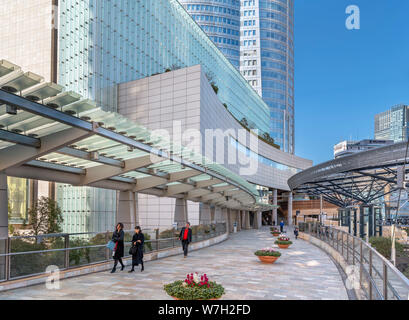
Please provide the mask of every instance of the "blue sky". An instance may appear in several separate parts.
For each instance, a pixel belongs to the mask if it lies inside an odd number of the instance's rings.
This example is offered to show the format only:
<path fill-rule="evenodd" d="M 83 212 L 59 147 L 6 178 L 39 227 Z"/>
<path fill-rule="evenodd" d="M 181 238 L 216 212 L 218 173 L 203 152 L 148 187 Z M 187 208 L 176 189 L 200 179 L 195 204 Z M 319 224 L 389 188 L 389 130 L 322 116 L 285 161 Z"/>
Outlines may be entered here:
<path fill-rule="evenodd" d="M 297 155 L 311 159 L 317 164 L 333 158 L 333 145 L 342 140 L 373 138 L 374 132 L 374 115 L 400 103 L 409 103 L 409 1 L 405 0 L 295 0 L 295 149 Z M 348 15 L 344 12 L 349 5 L 359 5 L 361 18 L 361 29 L 349 31 L 344 25 Z"/>

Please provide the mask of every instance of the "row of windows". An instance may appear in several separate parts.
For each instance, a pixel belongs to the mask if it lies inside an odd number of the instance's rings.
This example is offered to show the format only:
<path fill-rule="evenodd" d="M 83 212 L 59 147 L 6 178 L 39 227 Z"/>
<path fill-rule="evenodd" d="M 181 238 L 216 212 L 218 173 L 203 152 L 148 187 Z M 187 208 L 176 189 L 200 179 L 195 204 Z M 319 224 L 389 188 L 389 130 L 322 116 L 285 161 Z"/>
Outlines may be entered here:
<path fill-rule="evenodd" d="M 215 44 L 220 43 L 232 45 L 239 45 L 239 41 L 237 40 L 232 39 L 228 38 L 213 36 L 209 37 L 212 39 Z"/>
<path fill-rule="evenodd" d="M 206 25 L 201 25 L 202 29 L 208 33 L 217 33 L 215 32 L 222 33 L 237 36 L 241 35 L 239 34 L 241 33 L 237 30 L 222 27 Z"/>
<path fill-rule="evenodd" d="M 192 18 L 197 21 L 206 21 L 223 23 L 235 26 L 239 26 L 240 24 L 238 20 L 231 19 L 223 17 L 212 16 L 208 15 L 192 15 Z"/>
<path fill-rule="evenodd" d="M 226 56 L 239 56 L 240 54 L 239 50 L 232 49 L 223 47 L 220 47 L 219 50 Z"/>
<path fill-rule="evenodd" d="M 248 83 L 254 87 L 255 86 L 257 86 L 257 80 L 247 80 Z"/>
<path fill-rule="evenodd" d="M 287 42 L 287 37 L 285 37 L 275 32 L 265 31 L 266 30 L 261 30 L 260 32 L 261 38 L 265 38 L 272 39 L 284 42 Z"/>
<path fill-rule="evenodd" d="M 259 15 L 261 19 L 265 18 L 266 19 L 270 19 L 278 21 L 286 25 L 287 25 L 287 17 L 284 15 L 274 12 L 260 10 Z"/>
<path fill-rule="evenodd" d="M 255 0 L 248 0 L 250 1 L 245 1 L 243 2 L 243 6 L 246 6 L 244 7 L 249 6 L 255 6 Z"/>
<path fill-rule="evenodd" d="M 261 9 L 274 10 L 287 14 L 287 8 L 284 7 L 275 3 L 270 0 L 259 0 L 259 6 Z"/>
<path fill-rule="evenodd" d="M 256 30 L 246 30 L 243 32 L 243 36 L 256 36 Z"/>
<path fill-rule="evenodd" d="M 261 155 L 251 150 L 236 140 L 234 138 L 230 137 L 230 142 L 236 149 L 245 154 L 246 154 L 246 156 L 257 160 L 258 162 L 277 169 L 285 171 L 290 171 L 295 174 L 296 173 L 300 171 L 299 169 L 289 166 L 280 163 L 268 158 Z"/>
<path fill-rule="evenodd" d="M 261 20 L 260 23 L 260 28 L 262 29 L 275 30 L 280 31 L 286 34 L 287 32 L 287 28 L 283 25 L 282 24 L 266 20 Z"/>
<path fill-rule="evenodd" d="M 262 50 L 261 55 L 261 57 L 270 58 L 281 61 L 286 62 L 286 60 L 287 60 L 285 55 L 277 52 L 273 51 Z"/>
<path fill-rule="evenodd" d="M 206 11 L 211 12 L 228 14 L 238 16 L 240 15 L 240 12 L 237 10 L 232 9 L 224 7 L 215 6 L 207 5 L 192 5 L 188 4 L 187 6 L 187 10 L 190 11 Z"/>
<path fill-rule="evenodd" d="M 257 70 L 243 70 L 242 73 L 243 76 L 256 76 L 257 74 Z"/>
<path fill-rule="evenodd" d="M 246 20 L 242 22 L 243 26 L 255 26 L 256 24 L 256 20 Z"/>
<path fill-rule="evenodd" d="M 262 67 L 267 68 L 272 68 L 284 71 L 285 72 L 287 72 L 287 66 L 280 62 L 276 62 L 270 61 L 262 60 L 261 65 Z"/>
<path fill-rule="evenodd" d="M 243 46 L 255 46 L 257 42 L 256 40 L 244 40 L 243 42 Z"/>
<path fill-rule="evenodd" d="M 254 16 L 256 15 L 256 11 L 254 10 L 244 10 L 243 12 L 243 16 Z"/>
<path fill-rule="evenodd" d="M 243 62 L 243 66 L 256 66 L 257 64 L 257 60 L 244 60 Z"/>
<path fill-rule="evenodd" d="M 280 80 L 285 82 L 286 80 L 286 76 L 283 74 L 279 72 L 272 71 L 262 70 L 262 78 L 271 78 Z"/>
<path fill-rule="evenodd" d="M 262 98 L 269 98 L 284 101 L 286 100 L 286 95 L 279 92 L 272 91 L 263 88 Z"/>

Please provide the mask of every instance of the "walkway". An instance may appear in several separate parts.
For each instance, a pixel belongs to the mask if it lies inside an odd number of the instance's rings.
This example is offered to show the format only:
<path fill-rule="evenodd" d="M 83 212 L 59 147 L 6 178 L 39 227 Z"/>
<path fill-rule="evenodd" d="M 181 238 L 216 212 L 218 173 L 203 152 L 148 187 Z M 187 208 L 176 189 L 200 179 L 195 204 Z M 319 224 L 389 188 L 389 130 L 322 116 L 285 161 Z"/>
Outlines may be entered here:
<path fill-rule="evenodd" d="M 163 284 L 171 282 L 177 279 L 184 279 L 187 273 L 194 272 L 207 273 L 210 279 L 224 285 L 226 292 L 222 299 L 262 299 L 266 300 L 289 299 L 329 299 L 333 300 L 348 299 L 346 290 L 337 268 L 329 257 L 322 251 L 316 247 L 302 240 L 297 240 L 289 250 L 279 250 L 283 253 L 281 257 L 274 265 L 262 264 L 253 253 L 257 249 L 273 245 L 273 239 L 266 227 L 261 230 L 249 230 L 231 235 L 229 240 L 215 246 L 192 252 L 186 260 L 179 256 L 171 257 L 146 263 L 145 272 L 128 273 L 129 267 L 124 271 L 113 274 L 102 272 L 69 279 L 62 281 L 60 290 L 47 290 L 44 284 L 0 293 L 0 299 L 151 299 L 170 299 L 163 290 Z"/>

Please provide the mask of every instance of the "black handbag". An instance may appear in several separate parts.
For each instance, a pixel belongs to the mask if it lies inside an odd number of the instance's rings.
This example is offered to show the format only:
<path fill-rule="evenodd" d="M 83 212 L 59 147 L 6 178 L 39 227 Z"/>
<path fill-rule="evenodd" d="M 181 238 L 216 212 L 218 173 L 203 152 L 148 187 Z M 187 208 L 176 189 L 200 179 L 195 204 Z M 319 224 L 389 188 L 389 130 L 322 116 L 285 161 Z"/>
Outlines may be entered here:
<path fill-rule="evenodd" d="M 135 255 L 137 251 L 137 247 L 133 245 L 133 246 L 130 247 L 129 252 L 130 255 Z"/>

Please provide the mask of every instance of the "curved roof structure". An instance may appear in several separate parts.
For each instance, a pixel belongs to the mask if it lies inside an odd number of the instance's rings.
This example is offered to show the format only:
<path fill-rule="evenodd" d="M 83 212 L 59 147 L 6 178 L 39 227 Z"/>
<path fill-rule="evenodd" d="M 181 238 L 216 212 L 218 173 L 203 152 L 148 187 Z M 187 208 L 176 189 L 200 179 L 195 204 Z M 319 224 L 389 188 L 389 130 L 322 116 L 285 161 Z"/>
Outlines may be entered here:
<path fill-rule="evenodd" d="M 253 210 L 267 210 L 273 207 L 260 202 L 255 186 L 222 166 L 209 160 L 189 149 L 166 140 L 162 137 L 152 135 L 150 131 L 118 113 L 103 111 L 93 102 L 73 92 L 63 92 L 63 88 L 53 83 L 44 83 L 42 77 L 29 72 L 23 72 L 20 67 L 0 59 L 0 170 L 11 176 L 60 182 L 81 186 L 90 186 L 120 190 L 128 190 L 160 196 L 177 197 L 218 205 L 223 207 Z"/>
<path fill-rule="evenodd" d="M 322 195 L 324 199 L 341 207 L 345 207 L 359 203 L 368 204 L 386 195 L 398 190 L 397 173 L 400 167 L 407 164 L 407 143 L 403 142 L 388 146 L 358 153 L 353 155 L 332 160 L 310 168 L 303 171 L 290 178 L 288 182 L 291 189 L 297 192 L 314 195 Z"/>

